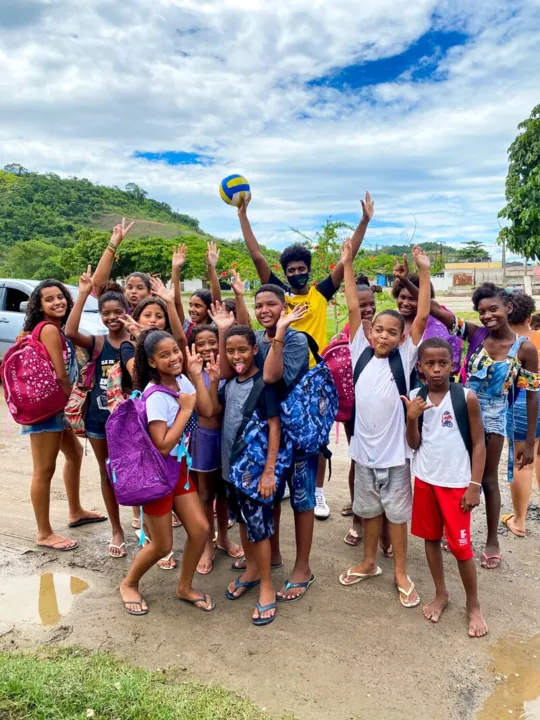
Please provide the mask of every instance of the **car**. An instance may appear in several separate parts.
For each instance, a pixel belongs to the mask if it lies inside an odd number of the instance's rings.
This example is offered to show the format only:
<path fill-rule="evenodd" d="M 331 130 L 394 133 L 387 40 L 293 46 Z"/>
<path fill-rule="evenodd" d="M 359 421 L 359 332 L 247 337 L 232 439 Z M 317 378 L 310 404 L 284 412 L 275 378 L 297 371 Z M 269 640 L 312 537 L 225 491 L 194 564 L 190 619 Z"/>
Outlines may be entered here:
<path fill-rule="evenodd" d="M 40 281 L 19 279 L 0 279 L 0 361 L 6 352 L 14 343 L 17 337 L 23 328 L 27 304 L 31 294 Z M 97 299 L 90 295 L 85 304 L 79 329 L 83 334 L 94 335 L 106 334 L 107 331 L 100 318 Z M 74 301 L 79 291 L 77 286 L 66 285 Z"/>

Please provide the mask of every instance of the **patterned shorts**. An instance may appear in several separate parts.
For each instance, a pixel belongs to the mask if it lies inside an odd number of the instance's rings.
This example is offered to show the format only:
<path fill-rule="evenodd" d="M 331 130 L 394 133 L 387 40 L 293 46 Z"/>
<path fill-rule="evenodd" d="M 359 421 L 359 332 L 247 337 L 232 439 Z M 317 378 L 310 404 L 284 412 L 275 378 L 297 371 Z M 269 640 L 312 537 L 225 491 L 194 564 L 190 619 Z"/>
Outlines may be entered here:
<path fill-rule="evenodd" d="M 319 454 L 312 454 L 310 455 L 295 455 L 291 468 L 287 477 L 287 483 L 290 489 L 290 502 L 293 509 L 297 512 L 305 512 L 313 510 L 316 505 L 315 491 L 319 460 Z M 278 496 L 277 501 L 281 501 L 285 487 L 284 482 L 278 492 Z"/>
<path fill-rule="evenodd" d="M 239 491 L 234 485 L 229 482 L 225 482 L 227 502 L 228 506 L 229 514 L 232 519 L 245 526 L 248 539 L 251 542 L 258 542 L 270 538 L 274 533 L 274 505 L 262 503 L 249 497 L 245 494 Z"/>

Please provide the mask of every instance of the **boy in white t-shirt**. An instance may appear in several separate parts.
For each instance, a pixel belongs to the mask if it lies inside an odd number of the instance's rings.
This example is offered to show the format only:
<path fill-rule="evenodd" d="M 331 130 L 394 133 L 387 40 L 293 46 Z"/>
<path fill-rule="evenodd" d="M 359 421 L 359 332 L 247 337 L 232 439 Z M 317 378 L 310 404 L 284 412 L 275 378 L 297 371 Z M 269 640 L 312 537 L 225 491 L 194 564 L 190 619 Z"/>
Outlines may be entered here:
<path fill-rule="evenodd" d="M 483 425 L 479 402 L 474 392 L 459 385 L 450 386 L 453 359 L 452 347 L 442 338 L 431 338 L 421 344 L 418 353 L 418 366 L 426 381 L 427 389 L 410 391 L 411 400 L 407 400 L 407 440 L 413 451 L 412 468 L 415 481 L 411 534 L 425 539 L 426 554 L 436 591 L 435 598 L 423 607 L 425 618 L 436 624 L 448 603 L 448 593 L 445 583 L 441 539 L 445 530 L 449 548 L 456 558 L 466 594 L 466 604 L 469 622 L 467 634 L 471 637 L 481 637 L 489 631 L 481 611 L 477 595 L 477 576 L 470 536 L 470 511 L 480 503 L 480 491 L 486 453 Z M 423 415 L 422 426 L 418 419 Z"/>
<path fill-rule="evenodd" d="M 364 519 L 364 556 L 362 562 L 344 572 L 339 579 L 342 585 L 351 585 L 383 574 L 376 561 L 383 515 L 387 516 L 394 557 L 394 576 L 401 604 L 407 608 L 416 607 L 421 601 L 407 572 L 407 524 L 411 517 L 412 505 L 412 491 L 410 473 L 410 451 L 406 442 L 406 426 L 404 406 L 400 396 L 408 393 L 410 376 L 416 362 L 418 345 L 424 332 L 430 308 L 430 262 L 417 245 L 412 251 L 419 271 L 420 283 L 417 314 L 408 337 L 405 341 L 403 317 L 394 310 L 383 311 L 375 317 L 367 336 L 361 321 L 350 244 L 346 240 L 341 257 L 345 270 L 345 293 L 349 312 L 351 356 L 354 370 L 364 367 L 355 384 L 355 397 L 354 432 L 350 444 L 350 454 L 355 463 L 354 513 Z"/>

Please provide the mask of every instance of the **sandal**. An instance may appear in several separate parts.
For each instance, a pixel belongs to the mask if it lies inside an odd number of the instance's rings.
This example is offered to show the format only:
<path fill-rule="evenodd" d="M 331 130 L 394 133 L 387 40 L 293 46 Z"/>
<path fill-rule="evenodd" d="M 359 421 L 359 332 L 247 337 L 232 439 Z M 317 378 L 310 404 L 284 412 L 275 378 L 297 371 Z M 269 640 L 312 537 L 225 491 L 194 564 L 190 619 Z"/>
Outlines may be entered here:
<path fill-rule="evenodd" d="M 211 596 L 203 593 L 200 597 L 196 599 L 192 599 L 184 598 L 177 596 L 180 601 L 187 603 L 192 605 L 198 609 L 204 612 L 211 612 L 216 606 L 215 602 Z M 202 607 L 197 604 L 202 602 L 210 602 L 210 607 Z"/>
<path fill-rule="evenodd" d="M 277 602 L 292 602 L 300 600 L 307 592 L 311 586 L 315 581 L 315 577 L 313 573 L 309 580 L 305 582 L 295 583 L 290 583 L 289 580 L 286 580 L 285 585 L 285 593 L 289 593 L 289 590 L 299 588 L 305 591 L 290 599 L 277 595 Z"/>
<path fill-rule="evenodd" d="M 393 549 L 391 543 L 386 549 L 381 543 L 381 551 L 384 557 L 387 558 L 393 558 L 394 554 L 393 553 Z"/>
<path fill-rule="evenodd" d="M 259 614 L 259 618 L 252 618 L 252 623 L 257 626 L 264 626 L 269 624 L 273 622 L 276 616 L 277 612 L 277 606 L 276 602 L 263 606 L 257 600 L 256 607 Z M 266 618 L 261 617 L 262 613 L 271 610 L 275 610 L 274 614 Z"/>
<path fill-rule="evenodd" d="M 513 528 L 509 525 L 509 521 L 514 518 L 514 514 L 513 513 L 509 514 L 504 514 L 501 518 L 501 523 L 515 536 L 520 538 L 524 538 L 526 534 L 524 531 L 519 530 L 515 527 Z"/>
<path fill-rule="evenodd" d="M 206 570 L 200 570 L 199 567 L 199 563 L 197 566 L 196 570 L 198 574 L 203 575 L 208 575 L 213 569 L 213 563 L 215 559 L 215 552 L 212 556 L 209 568 Z"/>
<path fill-rule="evenodd" d="M 240 595 L 235 595 L 229 591 L 228 587 L 225 593 L 227 598 L 230 600 L 235 600 L 239 599 L 244 596 L 248 592 L 260 584 L 260 579 L 253 581 L 241 581 L 240 577 L 236 577 L 234 584 L 234 592 L 241 589 L 242 591 Z"/>
<path fill-rule="evenodd" d="M 115 545 L 109 542 L 108 549 L 108 553 L 112 558 L 117 559 L 121 558 L 126 557 L 127 553 L 125 548 L 127 543 L 123 542 L 119 545 Z M 121 551 L 118 554 L 114 554 L 110 551 L 115 550 Z"/>
<path fill-rule="evenodd" d="M 409 601 L 410 596 L 415 590 L 415 585 L 412 581 L 408 575 L 407 579 L 411 584 L 407 591 L 400 587 L 396 586 L 399 593 L 400 602 L 404 608 L 414 608 L 420 604 L 420 596 L 414 601 Z M 404 595 L 407 599 L 405 602 L 400 595 Z"/>
<path fill-rule="evenodd" d="M 343 573 L 339 577 L 339 581 L 341 585 L 348 586 L 353 585 L 364 581 L 373 578 L 380 576 L 383 572 L 381 568 L 377 566 L 375 573 L 357 573 L 351 572 L 352 568 L 349 569 Z M 346 582 L 351 577 L 355 579 L 350 582 Z"/>
<path fill-rule="evenodd" d="M 222 546 L 220 546 L 216 541 L 216 548 L 227 553 L 229 557 L 233 558 L 234 559 L 240 559 L 244 557 L 244 553 L 242 547 L 237 545 L 239 549 L 235 552 Z"/>
<path fill-rule="evenodd" d="M 502 553 L 500 553 L 488 556 L 484 551 L 481 557 L 481 567 L 485 569 L 497 569 L 500 567 L 502 559 Z M 489 564 L 492 560 L 496 561 L 495 564 Z"/>
<path fill-rule="evenodd" d="M 353 510 L 352 503 L 353 502 L 349 501 L 343 507 L 341 511 L 341 515 L 344 517 L 349 517 L 353 515 Z"/>
<path fill-rule="evenodd" d="M 172 550 L 168 555 L 160 559 L 157 564 L 160 569 L 166 571 L 174 570 L 177 566 L 174 557 L 174 553 Z M 160 562 L 168 563 L 168 566 L 159 565 Z M 173 561 L 171 564 L 171 560 Z"/>
<path fill-rule="evenodd" d="M 353 529 L 352 527 L 344 538 L 344 543 L 351 546 L 355 547 L 359 545 L 362 541 L 363 537 L 359 535 L 360 534 Z"/>
<path fill-rule="evenodd" d="M 146 602 L 142 596 L 141 597 L 140 601 L 125 601 L 122 597 L 122 601 L 124 605 L 125 609 L 128 614 L 136 616 L 140 616 L 148 614 L 149 608 L 144 609 L 142 604 Z M 127 607 L 130 605 L 134 605 L 139 606 L 140 610 L 131 610 Z"/>

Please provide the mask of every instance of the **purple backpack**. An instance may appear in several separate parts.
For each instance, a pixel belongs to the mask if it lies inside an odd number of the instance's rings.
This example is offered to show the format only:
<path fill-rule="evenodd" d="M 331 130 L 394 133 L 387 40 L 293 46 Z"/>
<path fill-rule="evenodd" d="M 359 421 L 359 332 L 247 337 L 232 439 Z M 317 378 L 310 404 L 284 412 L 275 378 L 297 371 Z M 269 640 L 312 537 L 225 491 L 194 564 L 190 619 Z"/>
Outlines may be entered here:
<path fill-rule="evenodd" d="M 144 505 L 167 496 L 175 489 L 179 475 L 179 459 L 172 455 L 165 459 L 154 445 L 149 434 L 146 410 L 146 400 L 156 391 L 163 392 L 177 398 L 179 394 L 164 386 L 156 385 L 144 391 L 140 399 L 138 391 L 120 404 L 116 410 L 109 417 L 106 424 L 106 432 L 109 455 L 107 462 L 107 470 L 118 504 L 128 506 Z"/>

